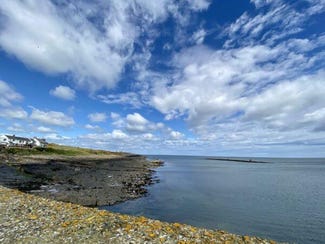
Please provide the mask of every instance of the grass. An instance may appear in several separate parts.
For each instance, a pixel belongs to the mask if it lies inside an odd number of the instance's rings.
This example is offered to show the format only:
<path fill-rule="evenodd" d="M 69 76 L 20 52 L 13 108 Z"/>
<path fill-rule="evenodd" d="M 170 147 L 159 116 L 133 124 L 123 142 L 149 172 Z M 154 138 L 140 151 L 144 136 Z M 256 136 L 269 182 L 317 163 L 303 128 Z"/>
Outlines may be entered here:
<path fill-rule="evenodd" d="M 55 144 L 50 144 L 45 148 L 8 148 L 4 149 L 7 153 L 12 154 L 25 156 L 32 155 L 54 155 L 71 156 L 104 155 L 115 155 L 120 153 L 101 150 L 97 150 L 85 148 L 66 146 Z"/>

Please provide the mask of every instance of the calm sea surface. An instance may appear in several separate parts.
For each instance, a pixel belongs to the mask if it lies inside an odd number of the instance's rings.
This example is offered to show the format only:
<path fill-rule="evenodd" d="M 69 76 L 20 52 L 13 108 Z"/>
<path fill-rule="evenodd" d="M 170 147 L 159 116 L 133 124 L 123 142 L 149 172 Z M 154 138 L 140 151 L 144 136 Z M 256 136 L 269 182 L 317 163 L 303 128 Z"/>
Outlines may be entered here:
<path fill-rule="evenodd" d="M 178 222 L 190 224 L 195 226 L 226 230 L 234 233 L 252 235 L 293 243 L 325 243 L 325 159 L 275 159 L 265 158 L 260 160 L 271 162 L 267 164 L 260 164 L 207 160 L 203 157 L 179 156 L 152 156 L 148 158 L 159 158 L 165 161 L 165 165 L 157 169 L 156 175 L 161 182 L 148 187 L 148 195 L 142 198 L 105 208 L 111 211 L 135 215 L 142 215 L 152 218 L 170 222 Z"/>

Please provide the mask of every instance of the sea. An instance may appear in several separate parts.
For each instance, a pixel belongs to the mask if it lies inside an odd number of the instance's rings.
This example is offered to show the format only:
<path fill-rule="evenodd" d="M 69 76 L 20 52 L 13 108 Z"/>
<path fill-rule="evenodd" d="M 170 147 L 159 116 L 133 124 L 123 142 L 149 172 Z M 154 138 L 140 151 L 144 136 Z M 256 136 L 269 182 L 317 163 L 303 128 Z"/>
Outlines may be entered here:
<path fill-rule="evenodd" d="M 258 163 L 216 160 L 210 160 L 206 157 L 196 156 L 159 156 L 149 155 L 148 159 L 160 159 L 165 162 L 163 166 L 155 169 L 154 177 L 160 181 L 147 187 L 148 193 L 144 197 L 104 208 L 110 211 L 134 215 L 139 215 L 170 222 L 178 222 L 211 229 L 219 229 L 242 235 L 251 235 L 271 239 L 282 242 L 297 243 L 325 243 L 325 158 L 236 158 L 236 160 L 255 160 L 269 163 Z"/>

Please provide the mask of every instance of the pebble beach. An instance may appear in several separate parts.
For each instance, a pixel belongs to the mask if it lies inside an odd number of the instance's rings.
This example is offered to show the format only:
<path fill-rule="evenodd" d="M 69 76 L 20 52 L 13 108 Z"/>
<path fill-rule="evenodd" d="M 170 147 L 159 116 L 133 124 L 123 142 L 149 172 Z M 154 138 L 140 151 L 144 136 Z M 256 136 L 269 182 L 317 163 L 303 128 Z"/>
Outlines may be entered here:
<path fill-rule="evenodd" d="M 178 223 L 168 223 L 150 219 L 140 216 L 132 216 L 124 215 L 70 203 L 60 202 L 25 193 L 15 190 L 0 186 L 0 243 L 91 243 L 230 243 L 253 243 L 274 244 L 274 241 L 255 237 L 235 235 L 219 230 L 208 230 Z"/>

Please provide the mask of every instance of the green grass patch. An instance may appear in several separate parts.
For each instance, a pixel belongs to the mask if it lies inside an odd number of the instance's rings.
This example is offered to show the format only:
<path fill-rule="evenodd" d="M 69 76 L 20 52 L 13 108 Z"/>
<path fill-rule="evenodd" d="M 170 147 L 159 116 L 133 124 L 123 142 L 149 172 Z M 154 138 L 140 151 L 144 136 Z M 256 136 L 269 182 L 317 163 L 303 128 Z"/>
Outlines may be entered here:
<path fill-rule="evenodd" d="M 8 148 L 4 149 L 7 153 L 11 154 L 27 156 L 30 155 L 54 155 L 73 156 L 77 156 L 98 155 L 116 155 L 120 153 L 117 153 L 108 151 L 100 150 L 96 150 L 85 148 L 66 146 L 54 144 L 50 144 L 45 148 L 15 148 L 17 147 L 12 148 Z"/>

